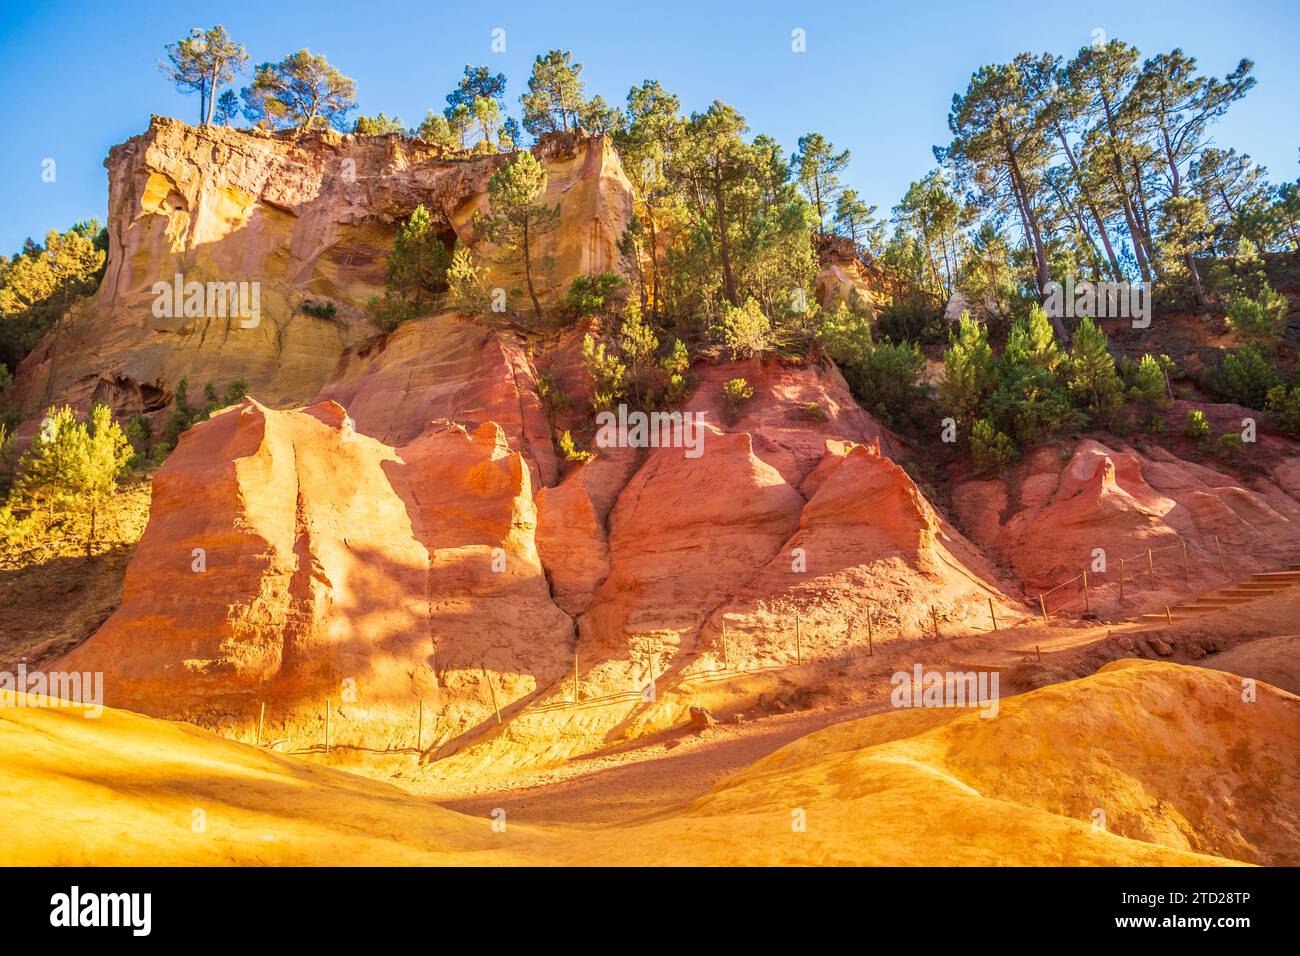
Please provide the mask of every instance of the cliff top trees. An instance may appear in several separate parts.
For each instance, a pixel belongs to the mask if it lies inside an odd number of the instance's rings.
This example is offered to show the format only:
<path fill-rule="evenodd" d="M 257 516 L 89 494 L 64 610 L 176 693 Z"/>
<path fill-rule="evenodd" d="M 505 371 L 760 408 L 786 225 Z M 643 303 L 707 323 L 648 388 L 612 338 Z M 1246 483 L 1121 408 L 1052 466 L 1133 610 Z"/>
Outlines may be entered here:
<path fill-rule="evenodd" d="M 256 68 L 253 83 L 242 92 L 249 119 L 263 120 L 278 128 L 343 128 L 347 113 L 354 109 L 355 83 L 327 62 L 326 58 L 303 49 L 275 63 L 262 63 Z"/>
<path fill-rule="evenodd" d="M 185 93 L 196 92 L 200 94 L 199 122 L 202 126 L 211 123 L 218 90 L 224 84 L 229 83 L 248 59 L 245 49 L 228 35 L 223 26 L 219 25 L 205 31 L 194 29 L 189 36 L 165 46 L 169 63 L 159 65 L 164 73 L 175 83 L 178 90 Z"/>
<path fill-rule="evenodd" d="M 875 217 L 876 207 L 870 206 L 859 198 L 858 193 L 852 189 L 844 189 L 836 200 L 834 222 L 839 234 L 846 236 L 858 247 L 874 258 L 880 254 L 884 240 L 882 223 Z"/>
<path fill-rule="evenodd" d="M 553 131 L 568 132 L 579 127 L 581 110 L 584 104 L 584 84 L 580 77 L 583 64 L 574 64 L 568 51 L 552 50 L 545 55 L 536 57 L 528 83 L 529 92 L 521 97 L 524 110 L 524 128 L 534 136 Z"/>
<path fill-rule="evenodd" d="M 847 165 L 850 157 L 848 149 L 835 154 L 833 146 L 821 133 L 814 132 L 798 138 L 798 152 L 793 159 L 799 182 L 816 211 L 819 231 L 824 232 L 826 220 L 841 189 L 839 175 Z"/>
<path fill-rule="evenodd" d="M 376 117 L 358 116 L 354 123 L 352 133 L 366 135 L 385 135 L 405 132 L 405 126 L 400 117 L 389 117 L 381 111 Z"/>
<path fill-rule="evenodd" d="M 523 151 L 515 159 L 501 166 L 488 182 L 489 216 L 479 221 L 480 228 L 489 239 L 522 261 L 527 289 L 536 315 L 540 321 L 542 313 L 533 278 L 533 264 L 536 252 L 534 245 L 540 236 L 554 227 L 558 220 L 559 206 L 550 207 L 536 201 L 546 188 L 547 174 L 530 151 Z"/>
<path fill-rule="evenodd" d="M 467 149 L 476 145 L 483 151 L 506 151 L 514 148 L 520 137 L 515 121 L 505 115 L 504 93 L 507 81 L 503 73 L 493 74 L 487 66 L 467 66 L 457 86 L 446 98 L 447 104 L 443 112 L 446 128 L 433 121 L 434 113 L 426 120 L 428 136 L 421 136 L 434 142 L 459 141 L 460 148 Z"/>

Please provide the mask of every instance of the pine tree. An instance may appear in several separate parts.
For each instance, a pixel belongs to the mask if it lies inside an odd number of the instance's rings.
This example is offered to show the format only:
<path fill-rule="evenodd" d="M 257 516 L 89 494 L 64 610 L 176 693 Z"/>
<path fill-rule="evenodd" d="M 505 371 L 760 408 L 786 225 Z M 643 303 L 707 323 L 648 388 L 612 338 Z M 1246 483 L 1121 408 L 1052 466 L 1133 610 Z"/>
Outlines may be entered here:
<path fill-rule="evenodd" d="M 299 127 L 309 129 L 328 127 L 343 129 L 346 115 L 355 108 L 355 82 L 330 65 L 324 56 L 303 49 L 277 62 L 262 63 L 256 69 L 253 82 L 243 93 L 243 98 L 255 112 L 259 111 L 271 125 L 281 128 Z"/>
<path fill-rule="evenodd" d="M 537 240 L 557 224 L 559 216 L 559 203 L 552 207 L 536 201 L 546 190 L 547 174 L 531 152 L 523 151 L 514 161 L 501 166 L 488 182 L 489 215 L 478 223 L 487 237 L 503 249 L 509 257 L 518 259 L 522 263 L 528 292 L 537 318 L 541 319 L 542 311 L 535 287 L 533 274 Z"/>
<path fill-rule="evenodd" d="M 524 128 L 534 136 L 553 131 L 568 132 L 579 127 L 580 114 L 584 104 L 584 84 L 581 78 L 582 64 L 573 64 L 571 52 L 552 50 L 545 55 L 536 57 L 528 83 L 529 92 L 521 97 L 524 113 Z"/>
<path fill-rule="evenodd" d="M 410 304 L 413 314 L 418 315 L 428 301 L 445 287 L 450 252 L 433 227 L 432 218 L 423 204 L 419 204 L 398 231 L 387 264 L 385 283 L 389 294 Z"/>
<path fill-rule="evenodd" d="M 971 318 L 969 312 L 963 312 L 949 348 L 944 355 L 944 377 L 939 386 L 939 393 L 946 406 L 960 424 L 964 426 L 971 425 L 978 418 L 982 403 L 995 384 L 996 378 L 995 358 L 988 340 L 985 326 Z"/>
<path fill-rule="evenodd" d="M 822 134 L 814 132 L 798 138 L 798 151 L 793 160 L 799 180 L 816 212 L 819 232 L 823 232 L 827 218 L 841 190 L 839 176 L 849 162 L 850 154 L 848 149 L 836 154 L 833 146 Z"/>
<path fill-rule="evenodd" d="M 1084 318 L 1075 331 L 1070 353 L 1069 382 L 1071 389 L 1083 400 L 1099 422 L 1106 425 L 1111 423 L 1122 399 L 1123 387 L 1108 349 L 1108 341 L 1104 332 L 1089 318 Z"/>

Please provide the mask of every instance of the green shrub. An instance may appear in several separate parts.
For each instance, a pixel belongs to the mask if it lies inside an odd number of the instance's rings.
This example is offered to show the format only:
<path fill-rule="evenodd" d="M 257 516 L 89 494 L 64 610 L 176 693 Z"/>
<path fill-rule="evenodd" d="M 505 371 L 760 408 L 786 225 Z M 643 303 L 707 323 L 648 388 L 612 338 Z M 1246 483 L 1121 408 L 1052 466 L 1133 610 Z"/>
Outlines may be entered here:
<path fill-rule="evenodd" d="M 714 338 L 730 350 L 733 359 L 758 355 L 772 348 L 772 330 L 770 321 L 754 298 L 748 298 L 742 307 L 735 307 L 728 304 L 724 306 L 722 318 L 712 331 Z"/>
<path fill-rule="evenodd" d="M 996 429 L 993 423 L 987 419 L 980 419 L 973 424 L 970 440 L 971 454 L 976 467 L 983 471 L 991 471 L 1000 472 L 1017 457 L 1017 450 L 1014 443 L 1010 437 Z"/>
<path fill-rule="evenodd" d="M 572 319 L 581 319 L 605 312 L 610 299 L 625 283 L 620 277 L 610 271 L 600 274 L 575 277 L 560 303 L 562 312 Z"/>
<path fill-rule="evenodd" d="M 1188 414 L 1182 433 L 1187 437 L 1201 443 L 1207 440 L 1211 433 L 1211 428 L 1202 411 L 1198 409 L 1192 409 Z"/>
<path fill-rule="evenodd" d="M 625 396 L 627 388 L 627 365 L 617 353 L 608 349 L 604 342 L 598 342 L 588 333 L 584 338 L 582 353 L 585 367 L 593 383 L 590 403 L 593 410 L 598 411 L 612 408 Z"/>
<path fill-rule="evenodd" d="M 1209 376 L 1210 387 L 1221 399 L 1254 408 L 1263 408 L 1269 390 L 1280 383 L 1280 376 L 1263 348 L 1256 346 L 1245 346 L 1227 354 L 1219 366 Z"/>
<path fill-rule="evenodd" d="M 845 368 L 844 375 L 853 392 L 868 409 L 885 423 L 894 426 L 901 424 L 923 396 L 920 380 L 925 367 L 925 359 L 918 345 L 910 343 L 893 344 L 887 341 L 868 348 L 859 363 Z"/>
<path fill-rule="evenodd" d="M 311 316 L 325 320 L 334 320 L 336 313 L 336 305 L 332 302 L 321 303 L 313 301 L 308 301 L 303 303 L 302 308 L 303 312 Z"/>
<path fill-rule="evenodd" d="M 754 394 L 752 386 L 744 378 L 738 377 L 726 381 L 723 386 L 723 393 L 726 400 L 735 410 L 744 402 L 751 398 Z"/>
<path fill-rule="evenodd" d="M 961 425 L 968 425 L 976 419 L 986 396 L 993 391 L 997 380 L 997 363 L 987 337 L 987 328 L 970 317 L 970 313 L 964 311 L 954 332 L 950 346 L 944 356 L 944 377 L 939 386 L 940 397 L 946 407 Z"/>
<path fill-rule="evenodd" d="M 1288 389 L 1286 385 L 1280 384 L 1268 390 L 1266 398 L 1266 409 L 1277 417 L 1280 427 L 1291 435 L 1300 436 L 1300 386 L 1294 386 Z"/>
<path fill-rule="evenodd" d="M 1227 312 L 1227 324 L 1245 341 L 1253 343 L 1269 343 L 1280 337 L 1284 330 L 1284 322 L 1288 307 L 1287 299 L 1266 284 L 1255 297 L 1239 296 L 1232 301 Z"/>
<path fill-rule="evenodd" d="M 842 367 L 860 364 L 873 344 L 870 322 L 866 316 L 853 310 L 845 302 L 840 302 L 832 312 L 824 313 L 816 333 L 816 340 L 830 358 Z"/>
<path fill-rule="evenodd" d="M 1238 432 L 1228 432 L 1221 435 L 1215 443 L 1215 452 L 1217 456 L 1226 461 L 1233 461 L 1238 460 L 1240 453 L 1244 450 L 1245 442 Z"/>
<path fill-rule="evenodd" d="M 579 463 L 592 460 L 595 456 L 592 452 L 581 449 L 575 444 L 570 432 L 566 430 L 561 436 L 559 444 L 561 454 L 565 461 Z"/>

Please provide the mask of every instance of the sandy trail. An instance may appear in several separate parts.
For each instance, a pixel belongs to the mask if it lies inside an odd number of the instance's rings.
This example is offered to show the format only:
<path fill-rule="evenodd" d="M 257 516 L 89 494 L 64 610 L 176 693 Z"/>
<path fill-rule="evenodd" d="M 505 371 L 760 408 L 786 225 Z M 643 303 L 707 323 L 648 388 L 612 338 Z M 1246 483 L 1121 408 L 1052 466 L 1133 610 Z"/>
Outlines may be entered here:
<path fill-rule="evenodd" d="M 688 734 L 620 750 L 575 759 L 561 767 L 510 777 L 486 794 L 450 799 L 429 795 L 443 807 L 472 815 L 489 815 L 496 808 L 505 808 L 510 818 L 526 824 L 603 825 L 636 823 L 674 809 L 708 792 L 721 778 L 744 768 L 799 737 L 831 725 L 885 710 L 884 700 L 836 708 L 768 716 L 758 720 L 721 724 L 700 736 Z"/>
<path fill-rule="evenodd" d="M 918 660 L 929 666 L 989 667 L 1017 669 L 1023 682 L 1016 683 L 1005 670 L 1002 697 L 1011 697 L 1039 685 L 1091 674 L 1106 661 L 1133 656 L 1117 646 L 1113 638 L 1161 633 L 1175 642 L 1214 636 L 1243 647 L 1256 639 L 1286 631 L 1300 592 L 1287 592 L 1167 629 L 1134 622 L 1055 622 L 1049 627 L 1031 625 L 919 646 L 895 645 L 855 673 L 853 699 L 840 705 L 722 723 L 701 736 L 677 729 L 539 771 L 519 771 L 484 782 L 480 793 L 473 781 L 451 780 L 420 793 L 443 806 L 466 814 L 486 816 L 503 807 L 511 819 L 527 824 L 601 827 L 639 822 L 679 808 L 705 794 L 723 778 L 750 765 L 792 741 L 830 725 L 889 710 L 889 674 Z M 1215 668 L 1215 657 L 1193 662 Z M 827 664 L 827 675 L 844 663 Z M 1191 663 L 1181 651 L 1175 658 Z"/>

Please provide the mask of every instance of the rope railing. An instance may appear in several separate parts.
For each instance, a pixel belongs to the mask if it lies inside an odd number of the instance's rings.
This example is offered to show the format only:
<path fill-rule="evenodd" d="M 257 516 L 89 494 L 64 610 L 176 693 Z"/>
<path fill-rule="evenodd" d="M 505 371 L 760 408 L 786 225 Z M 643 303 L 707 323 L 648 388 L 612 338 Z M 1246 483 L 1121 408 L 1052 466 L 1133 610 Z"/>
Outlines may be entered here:
<path fill-rule="evenodd" d="M 1128 563 L 1145 559 L 1147 575 L 1152 589 L 1156 588 L 1155 556 L 1173 550 L 1181 550 L 1184 582 L 1190 582 L 1190 555 L 1188 539 L 1179 536 L 1177 543 L 1158 548 L 1149 549 L 1125 558 L 1119 558 L 1119 603 L 1123 605 L 1125 598 L 1125 584 L 1142 580 L 1143 572 L 1129 576 L 1127 569 Z M 1038 598 L 1039 609 L 1044 621 L 1048 620 L 1050 614 L 1046 600 L 1048 596 L 1076 582 L 1082 582 L 1081 592 L 1069 600 L 1056 605 L 1051 611 L 1059 612 L 1081 600 L 1086 613 L 1091 611 L 1090 579 L 1088 570 L 1083 572 L 1040 594 Z M 1220 538 L 1214 535 L 1219 573 L 1226 574 Z M 1105 577 L 1109 583 L 1109 569 L 1099 572 L 1093 572 L 1094 577 Z"/>

